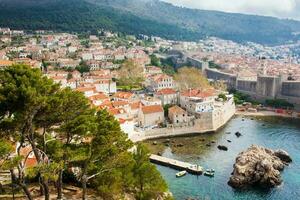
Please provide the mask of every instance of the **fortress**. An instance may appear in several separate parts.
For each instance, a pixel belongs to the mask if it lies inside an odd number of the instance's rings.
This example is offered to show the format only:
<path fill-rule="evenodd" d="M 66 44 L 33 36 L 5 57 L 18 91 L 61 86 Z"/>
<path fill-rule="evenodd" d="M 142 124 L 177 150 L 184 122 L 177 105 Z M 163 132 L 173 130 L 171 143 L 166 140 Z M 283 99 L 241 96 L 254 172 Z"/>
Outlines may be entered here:
<path fill-rule="evenodd" d="M 216 69 L 211 69 L 207 68 L 205 69 L 205 73 L 208 79 L 219 80 L 225 81 L 229 88 L 234 88 L 241 92 L 245 93 L 249 95 L 254 99 L 260 101 L 267 99 L 284 99 L 291 103 L 295 105 L 296 109 L 299 110 L 300 108 L 300 81 L 292 81 L 288 80 L 287 76 L 270 76 L 263 74 L 258 74 L 257 77 L 251 79 L 247 78 L 240 77 L 237 75 L 230 74 L 222 72 Z"/>
<path fill-rule="evenodd" d="M 288 76 L 284 75 L 276 76 L 270 76 L 266 74 L 264 69 L 255 77 L 248 78 L 239 76 L 235 74 L 231 74 L 223 72 L 217 69 L 209 68 L 208 62 L 196 59 L 188 56 L 184 56 L 185 61 L 195 67 L 199 68 L 206 75 L 208 79 L 224 81 L 230 89 L 235 89 L 239 91 L 249 95 L 254 99 L 258 101 L 263 101 L 267 99 L 283 99 L 295 105 L 296 110 L 300 110 L 300 81 L 288 80 Z"/>

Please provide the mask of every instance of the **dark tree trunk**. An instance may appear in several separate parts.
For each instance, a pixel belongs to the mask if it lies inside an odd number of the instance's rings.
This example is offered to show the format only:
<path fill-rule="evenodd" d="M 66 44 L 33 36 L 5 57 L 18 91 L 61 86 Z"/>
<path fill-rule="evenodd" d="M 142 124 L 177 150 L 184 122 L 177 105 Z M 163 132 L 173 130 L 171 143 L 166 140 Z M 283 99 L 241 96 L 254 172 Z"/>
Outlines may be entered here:
<path fill-rule="evenodd" d="M 27 137 L 29 142 L 30 142 L 32 149 L 37 161 L 39 162 L 37 163 L 42 163 L 43 161 L 41 156 L 35 143 L 32 139 L 31 137 Z M 50 199 L 49 190 L 48 181 L 44 180 L 44 179 L 41 175 L 40 177 L 41 181 L 44 191 L 45 200 L 49 200 Z"/>
<path fill-rule="evenodd" d="M 43 199 L 48 200 L 50 199 L 49 189 L 48 182 L 44 180 L 43 180 L 42 184 L 44 189 L 44 196 L 45 198 Z"/>
<path fill-rule="evenodd" d="M 87 178 L 88 180 L 87 175 L 87 162 L 85 162 L 84 165 L 83 169 L 82 182 L 82 200 L 86 200 L 87 186 Z"/>
<path fill-rule="evenodd" d="M 20 186 L 24 192 L 28 200 L 33 200 L 33 198 L 30 192 L 27 187 L 27 185 L 21 182 L 19 181 L 21 180 L 18 180 L 14 173 L 12 169 L 10 171 L 12 177 L 13 183 L 14 183 Z"/>
<path fill-rule="evenodd" d="M 57 182 L 57 198 L 58 200 L 62 199 L 62 184 L 63 184 L 62 180 L 63 176 L 62 178 L 63 174 L 63 170 L 60 170 L 59 175 Z"/>

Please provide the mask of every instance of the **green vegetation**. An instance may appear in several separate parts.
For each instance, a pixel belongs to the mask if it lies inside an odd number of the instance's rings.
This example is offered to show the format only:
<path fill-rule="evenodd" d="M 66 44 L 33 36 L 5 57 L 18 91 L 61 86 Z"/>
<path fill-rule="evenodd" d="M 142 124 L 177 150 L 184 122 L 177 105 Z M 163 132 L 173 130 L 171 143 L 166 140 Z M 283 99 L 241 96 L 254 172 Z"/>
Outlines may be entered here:
<path fill-rule="evenodd" d="M 39 183 L 41 192 L 46 200 L 50 199 L 50 186 L 55 185 L 57 198 L 61 199 L 63 186 L 67 183 L 80 185 L 82 189 L 82 199 L 86 199 L 87 188 L 94 189 L 98 196 L 107 199 L 122 199 L 125 193 L 133 194 L 138 199 L 156 199 L 167 191 L 167 186 L 155 167 L 149 163 L 149 154 L 144 147 L 138 146 L 136 151 L 131 152 L 133 145 L 121 130 L 118 121 L 104 110 L 96 111 L 91 107 L 88 100 L 80 93 L 67 88 L 63 89 L 46 77 L 37 69 L 32 69 L 28 66 L 22 65 L 17 65 L 0 70 L 0 149 L 1 169 L 10 170 L 12 178 L 14 184 L 21 188 L 28 199 L 33 200 L 32 191 L 29 184 L 29 180 Z M 20 143 L 20 147 L 26 145 L 30 146 L 38 164 L 32 167 L 25 168 L 20 162 L 28 157 L 21 154 L 21 148 L 17 148 L 17 156 L 13 157 L 9 156 L 15 151 L 13 147 L 15 143 Z M 76 168 L 76 172 L 71 170 Z"/>
<path fill-rule="evenodd" d="M 87 65 L 85 61 L 81 61 L 79 65 L 79 67 L 78 65 L 75 69 L 81 73 L 88 72 L 90 71 L 90 67 Z"/>
<path fill-rule="evenodd" d="M 266 105 L 269 106 L 276 108 L 290 109 L 294 108 L 294 105 L 290 103 L 283 99 L 267 99 L 265 102 Z"/>
<path fill-rule="evenodd" d="M 183 67 L 177 70 L 179 71 L 174 75 L 174 79 L 178 84 L 179 89 L 181 90 L 185 90 L 193 88 L 204 89 L 209 88 L 210 86 L 208 81 L 204 75 L 203 75 L 199 69 L 191 67 Z"/>
<path fill-rule="evenodd" d="M 160 67 L 162 65 L 160 59 L 158 58 L 157 57 L 155 54 L 151 54 L 153 55 L 150 55 L 151 63 L 152 66 L 156 66 Z"/>
<path fill-rule="evenodd" d="M 234 89 L 233 89 L 229 91 L 230 93 L 234 94 L 234 100 L 235 104 L 239 105 L 245 103 L 245 102 L 249 102 L 253 104 L 257 104 L 255 105 L 260 104 L 252 99 L 251 98 L 249 95 L 242 93 Z"/>
<path fill-rule="evenodd" d="M 224 99 L 222 100 L 227 101 L 227 98 L 225 94 L 219 94 L 218 97 L 219 98 Z"/>
<path fill-rule="evenodd" d="M 9 27 L 16 29 L 35 30 L 48 30 L 78 32 L 85 32 L 96 33 L 100 30 L 109 30 L 128 34 L 137 35 L 141 34 L 158 36 L 169 39 L 180 40 L 198 40 L 208 36 L 214 36 L 239 42 L 251 41 L 258 43 L 274 45 L 274 44 L 287 43 L 285 41 L 296 40 L 300 37 L 292 33 L 300 31 L 300 23 L 293 20 L 282 20 L 270 17 L 253 16 L 212 11 L 207 11 L 177 7 L 171 4 L 160 1 L 156 1 L 124 0 L 103 1 L 81 0 L 58 0 L 54 1 L 50 0 L 37 1 L 9 0 L 2 0 L 0 7 L 0 26 Z"/>
<path fill-rule="evenodd" d="M 214 61 L 209 61 L 209 68 L 211 68 L 220 69 L 221 67 L 217 64 L 214 63 Z"/>
<path fill-rule="evenodd" d="M 128 59 L 130 60 L 126 60 L 121 66 L 120 70 L 118 71 L 119 77 L 117 81 L 118 87 L 129 88 L 127 89 L 131 90 L 135 88 L 142 88 L 142 84 L 144 80 L 143 73 L 143 67 L 132 60 Z"/>

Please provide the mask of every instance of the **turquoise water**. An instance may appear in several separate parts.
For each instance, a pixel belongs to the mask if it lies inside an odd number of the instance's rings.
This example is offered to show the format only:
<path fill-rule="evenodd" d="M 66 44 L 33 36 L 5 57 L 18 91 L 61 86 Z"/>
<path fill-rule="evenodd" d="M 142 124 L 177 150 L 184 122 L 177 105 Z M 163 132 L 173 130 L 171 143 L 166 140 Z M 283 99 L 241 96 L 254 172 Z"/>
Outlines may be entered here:
<path fill-rule="evenodd" d="M 225 128 L 216 133 L 214 138 L 217 143 L 207 148 L 207 150 L 197 155 L 172 153 L 172 149 L 168 148 L 163 153 L 164 156 L 201 165 L 206 168 L 213 168 L 216 170 L 215 177 L 211 178 L 203 176 L 186 175 L 185 177 L 179 178 L 175 177 L 176 170 L 161 166 L 157 166 L 159 170 L 169 185 L 170 190 L 173 194 L 176 200 L 183 200 L 188 198 L 199 199 L 224 200 L 231 200 L 235 199 L 244 200 L 257 200 L 264 199 L 281 200 L 288 199 L 293 200 L 300 199 L 300 126 L 294 123 L 284 122 L 280 120 L 273 122 L 247 118 L 243 122 L 241 116 L 231 120 Z M 252 144 L 261 145 L 268 148 L 275 149 L 283 149 L 289 152 L 293 159 L 293 163 L 286 167 L 282 174 L 283 184 L 275 188 L 268 190 L 264 190 L 256 188 L 250 188 L 242 190 L 236 190 L 227 185 L 227 182 L 233 169 L 233 164 L 238 153 L 248 148 Z M 229 149 L 228 151 L 221 151 L 216 148 L 218 144 L 225 144 Z M 243 136 L 238 138 L 233 134 L 237 131 L 241 132 Z M 186 138 L 180 138 L 177 140 L 183 140 Z M 196 135 L 195 140 L 200 138 Z M 226 141 L 231 139 L 232 143 Z M 226 134 L 226 132 L 231 132 L 231 134 Z"/>

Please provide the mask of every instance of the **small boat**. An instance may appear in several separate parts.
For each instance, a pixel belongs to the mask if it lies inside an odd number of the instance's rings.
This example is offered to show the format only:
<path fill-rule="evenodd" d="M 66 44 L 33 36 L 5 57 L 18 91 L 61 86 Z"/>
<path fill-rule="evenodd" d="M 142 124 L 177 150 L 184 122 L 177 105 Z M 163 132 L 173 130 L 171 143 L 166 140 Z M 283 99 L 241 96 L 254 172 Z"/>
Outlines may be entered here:
<path fill-rule="evenodd" d="M 178 178 L 186 175 L 187 173 L 187 171 L 181 171 L 177 173 L 176 174 L 177 179 Z"/>
<path fill-rule="evenodd" d="M 206 176 L 210 177 L 214 177 L 214 173 L 212 172 L 205 171 L 204 174 Z"/>
<path fill-rule="evenodd" d="M 216 171 L 213 169 L 206 169 L 206 172 L 213 173 Z"/>

